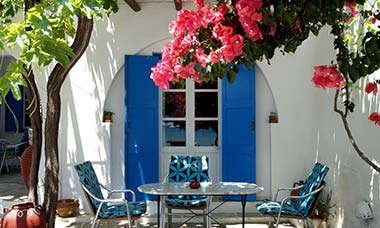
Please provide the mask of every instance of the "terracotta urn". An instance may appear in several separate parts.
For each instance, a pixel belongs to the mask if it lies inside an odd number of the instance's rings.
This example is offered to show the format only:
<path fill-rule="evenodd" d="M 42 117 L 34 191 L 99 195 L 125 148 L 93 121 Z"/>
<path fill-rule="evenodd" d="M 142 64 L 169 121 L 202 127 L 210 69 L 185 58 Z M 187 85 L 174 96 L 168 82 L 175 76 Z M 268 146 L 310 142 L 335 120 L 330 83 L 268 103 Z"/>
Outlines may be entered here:
<path fill-rule="evenodd" d="M 20 164 L 21 162 L 21 172 L 24 182 L 24 183 L 27 187 L 29 189 L 30 170 L 31 169 L 32 157 L 32 147 L 33 146 L 29 145 L 22 154 L 21 157 Z"/>
<path fill-rule="evenodd" d="M 46 218 L 41 206 L 36 207 L 31 203 L 24 203 L 22 204 L 18 204 L 14 205 L 9 209 L 4 209 L 4 216 L 1 223 L 2 228 L 46 228 Z"/>

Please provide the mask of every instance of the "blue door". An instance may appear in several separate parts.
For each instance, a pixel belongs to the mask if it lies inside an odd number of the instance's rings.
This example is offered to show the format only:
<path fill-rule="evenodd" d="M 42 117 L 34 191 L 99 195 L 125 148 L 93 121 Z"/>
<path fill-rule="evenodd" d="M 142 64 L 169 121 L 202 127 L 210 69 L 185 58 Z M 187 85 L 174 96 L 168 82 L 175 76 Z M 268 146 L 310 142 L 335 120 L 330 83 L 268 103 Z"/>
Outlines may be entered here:
<path fill-rule="evenodd" d="M 159 115 L 158 110 L 158 89 L 149 77 L 151 72 L 150 68 L 158 62 L 159 56 L 126 56 L 125 61 L 125 143 L 126 153 L 125 157 L 126 187 L 136 190 L 139 185 L 146 183 L 155 182 L 159 182 L 159 166 L 158 129 L 159 125 L 158 120 Z M 254 130 L 255 112 L 255 70 L 249 71 L 244 67 L 240 67 L 240 71 L 234 83 L 228 85 L 227 79 L 223 80 L 222 93 L 222 181 L 233 181 L 256 182 L 256 177 L 255 128 Z M 148 197 L 139 193 L 138 198 L 143 199 Z M 253 201 L 256 197 L 252 196 L 247 199 Z"/>
<path fill-rule="evenodd" d="M 158 61 L 158 56 L 125 56 L 125 127 L 124 125 L 125 133 L 125 179 L 126 187 L 136 191 L 136 196 L 138 200 L 147 199 L 153 199 L 153 198 L 138 192 L 136 187 L 146 183 L 158 182 L 159 169 L 158 168 L 159 154 L 158 141 L 158 89 L 150 78 L 151 69 Z"/>
<path fill-rule="evenodd" d="M 230 85 L 225 78 L 223 81 L 222 94 L 222 179 L 224 181 L 256 182 L 256 174 L 255 131 L 255 68 L 251 72 L 243 66 L 239 66 L 239 72 L 234 83 Z M 248 200 L 254 201 L 256 196 L 249 196 Z"/>

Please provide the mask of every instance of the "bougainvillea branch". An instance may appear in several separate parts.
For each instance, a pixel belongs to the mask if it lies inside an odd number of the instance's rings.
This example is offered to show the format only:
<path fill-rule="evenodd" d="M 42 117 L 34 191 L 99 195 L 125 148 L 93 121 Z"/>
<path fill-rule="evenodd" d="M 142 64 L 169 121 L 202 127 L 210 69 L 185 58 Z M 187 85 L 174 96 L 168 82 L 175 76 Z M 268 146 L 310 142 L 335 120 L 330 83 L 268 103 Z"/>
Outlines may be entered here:
<path fill-rule="evenodd" d="M 380 20 L 380 0 L 369 1 L 365 0 L 298 1 L 244 0 L 220 0 L 215 5 L 209 6 L 202 0 L 194 0 L 197 9 L 193 11 L 186 9 L 181 10 L 178 15 L 178 19 L 171 22 L 169 28 L 170 32 L 173 36 L 173 40 L 162 49 L 162 61 L 152 68 L 151 77 L 156 85 L 164 89 L 169 89 L 170 82 L 176 82 L 190 78 L 195 81 L 211 80 L 226 77 L 232 84 L 241 65 L 245 65 L 248 69 L 252 69 L 254 62 L 265 60 L 270 61 L 278 48 L 283 54 L 294 52 L 310 34 L 317 35 L 322 27 L 329 24 L 334 40 L 334 48 L 336 52 L 336 59 L 331 61 L 331 65 L 324 65 L 316 66 L 312 81 L 316 87 L 324 89 L 332 88 L 337 90 L 334 109 L 341 117 L 346 131 L 352 145 L 360 157 L 373 168 L 379 172 L 379 168 L 365 156 L 356 143 L 349 128 L 347 118 L 350 113 L 354 112 L 355 104 L 351 95 L 357 87 L 356 82 L 360 79 L 366 78 L 380 68 L 380 28 L 378 20 Z M 369 95 L 377 96 L 379 80 L 366 80 L 370 82 L 365 87 L 365 92 Z M 380 115 L 376 110 L 369 115 L 368 119 L 380 127 Z M 344 110 L 337 109 L 339 91 L 343 91 L 340 96 Z"/>
<path fill-rule="evenodd" d="M 359 147 L 355 140 L 355 139 L 351 131 L 346 117 L 345 116 L 344 112 L 338 108 L 339 92 L 337 89 L 334 98 L 334 111 L 339 114 L 343 123 L 345 130 L 351 144 L 358 155 L 358 156 L 370 166 L 379 173 L 380 173 L 380 167 L 378 166 L 373 162 L 366 156 L 365 155 Z M 378 120 L 379 122 L 379 118 L 377 118 Z"/>

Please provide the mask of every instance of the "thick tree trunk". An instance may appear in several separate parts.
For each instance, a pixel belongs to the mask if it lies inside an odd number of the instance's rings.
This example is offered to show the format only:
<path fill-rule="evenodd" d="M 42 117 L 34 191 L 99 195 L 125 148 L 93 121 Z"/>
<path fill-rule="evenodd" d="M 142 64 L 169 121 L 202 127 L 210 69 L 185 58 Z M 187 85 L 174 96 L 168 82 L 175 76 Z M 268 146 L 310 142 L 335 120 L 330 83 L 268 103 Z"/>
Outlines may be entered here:
<path fill-rule="evenodd" d="M 27 83 L 28 87 L 26 94 L 30 103 L 28 104 L 31 111 L 31 115 L 30 117 L 31 121 L 31 125 L 33 133 L 32 144 L 32 160 L 30 172 L 29 184 L 28 195 L 28 199 L 36 205 L 38 204 L 38 175 L 41 157 L 42 143 L 42 122 L 41 107 L 40 96 L 39 91 L 36 84 L 34 75 L 32 70 L 30 68 L 28 78 L 24 77 L 24 78 Z M 36 4 L 40 2 L 39 0 L 24 0 L 25 9 L 25 13 Z"/>
<path fill-rule="evenodd" d="M 33 72 L 32 71 L 26 79 L 28 87 L 26 91 L 26 94 L 30 102 L 28 105 L 30 109 L 31 114 L 30 118 L 31 120 L 31 124 L 33 132 L 32 143 L 32 161 L 31 165 L 29 182 L 28 197 L 30 201 L 37 205 L 38 203 L 38 194 L 37 190 L 38 184 L 38 175 L 41 157 L 42 139 L 42 123 L 41 108 L 40 97 Z"/>
<path fill-rule="evenodd" d="M 44 206 L 46 210 L 47 222 L 48 227 L 54 227 L 55 223 L 56 209 L 58 197 L 59 183 L 59 169 L 58 146 L 58 132 L 59 128 L 60 112 L 61 104 L 59 91 L 54 91 L 49 90 L 47 96 L 47 105 L 45 127 L 45 154 L 46 158 L 45 163 L 45 183 Z M 49 89 L 49 83 L 48 86 Z"/>
<path fill-rule="evenodd" d="M 66 68 L 64 68 L 59 64 L 55 66 L 51 74 L 50 74 L 47 86 L 47 105 L 45 125 L 45 154 L 46 158 L 45 165 L 45 190 L 43 207 L 44 206 L 47 218 L 47 228 L 53 228 L 55 225 L 55 218 L 59 187 L 59 171 L 58 136 L 60 117 L 61 102 L 60 93 L 61 87 L 69 72 L 83 54 L 87 47 L 92 33 L 93 25 L 93 20 L 79 14 L 76 36 L 71 47 L 76 55 L 71 61 L 70 65 Z"/>

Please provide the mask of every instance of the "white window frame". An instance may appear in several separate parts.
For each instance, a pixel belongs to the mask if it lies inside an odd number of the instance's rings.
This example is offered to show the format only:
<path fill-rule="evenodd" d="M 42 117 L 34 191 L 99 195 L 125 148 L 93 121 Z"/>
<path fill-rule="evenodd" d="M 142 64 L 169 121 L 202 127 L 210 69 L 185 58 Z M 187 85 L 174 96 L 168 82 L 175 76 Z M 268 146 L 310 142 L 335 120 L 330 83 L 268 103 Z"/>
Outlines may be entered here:
<path fill-rule="evenodd" d="M 186 82 L 186 89 L 170 89 L 166 91 L 160 89 L 159 94 L 159 147 L 161 148 L 161 152 L 166 153 L 188 153 L 186 154 L 195 153 L 217 153 L 220 151 L 221 143 L 221 132 L 221 121 L 222 123 L 221 112 L 222 101 L 221 94 L 221 89 L 222 85 L 221 80 L 218 79 L 218 89 L 195 89 L 195 84 L 192 80 L 188 79 Z M 162 114 L 163 108 L 162 100 L 163 92 L 185 92 L 186 96 L 186 116 L 182 118 L 164 118 Z M 218 120 L 218 146 L 196 146 L 191 142 L 195 142 L 195 121 L 206 121 L 209 120 Z M 206 117 L 195 117 L 195 92 L 199 91 L 206 92 L 218 92 L 218 117 L 214 117 L 210 118 Z M 164 146 L 163 141 L 163 129 L 162 125 L 163 121 L 169 121 L 171 120 L 181 121 L 186 121 L 186 146 Z"/>

